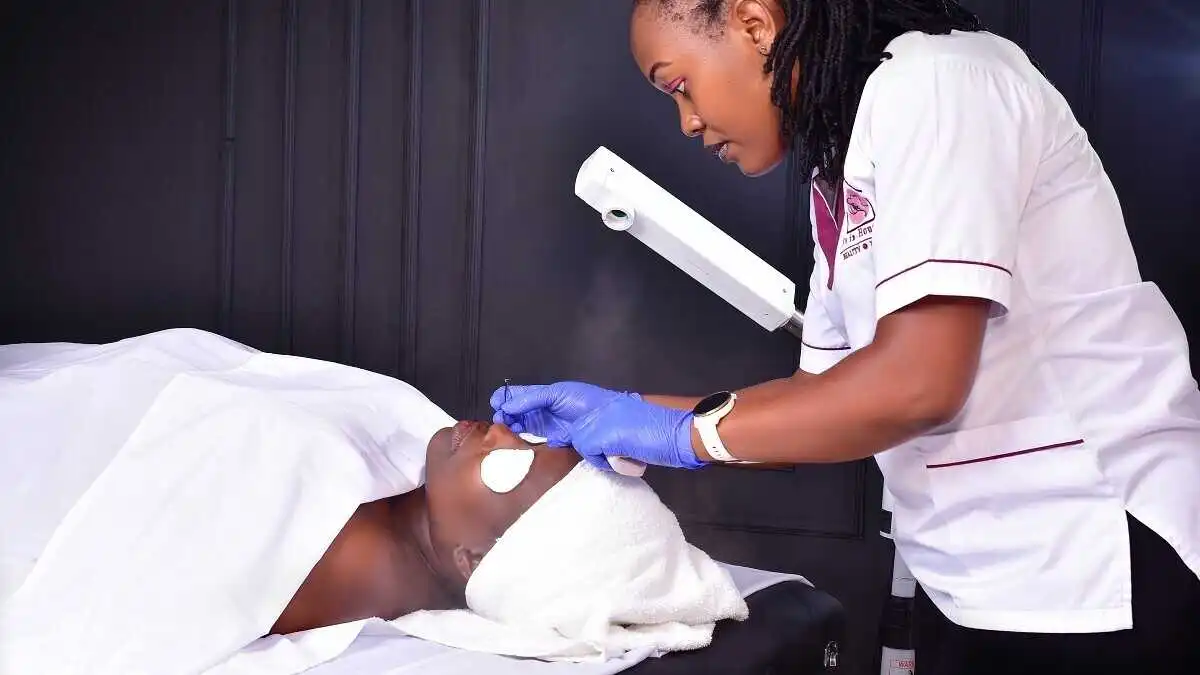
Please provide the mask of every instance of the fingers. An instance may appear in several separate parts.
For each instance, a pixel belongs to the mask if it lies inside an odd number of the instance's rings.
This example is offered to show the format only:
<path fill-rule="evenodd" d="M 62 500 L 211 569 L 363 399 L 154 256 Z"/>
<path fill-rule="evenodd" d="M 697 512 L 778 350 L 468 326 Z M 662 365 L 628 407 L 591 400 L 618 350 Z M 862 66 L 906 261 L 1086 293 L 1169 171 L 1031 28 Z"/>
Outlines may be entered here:
<path fill-rule="evenodd" d="M 494 411 L 502 410 L 519 415 L 523 410 L 514 412 L 511 408 L 512 403 L 518 399 L 528 399 L 530 395 L 542 392 L 547 389 L 549 385 L 504 385 L 494 390 L 489 399 L 489 404 Z M 534 403 L 532 407 L 538 407 L 538 403 Z M 542 394 L 545 398 L 549 397 Z"/>
<path fill-rule="evenodd" d="M 540 408 L 548 408 L 555 402 L 556 392 L 547 385 L 530 385 L 528 386 L 510 386 L 509 391 L 509 398 L 507 402 L 502 402 L 496 409 L 514 416 L 519 416 Z"/>
<path fill-rule="evenodd" d="M 510 389 L 512 388 L 503 386 L 496 389 L 491 395 L 489 399 L 489 406 L 495 411 L 499 411 L 500 406 L 504 403 L 507 397 L 506 389 Z M 494 417 L 493 420 L 496 423 L 501 423 L 500 419 Z"/>
<path fill-rule="evenodd" d="M 584 455 L 583 458 L 588 464 L 600 470 L 610 473 L 615 473 L 615 470 L 610 465 L 606 456 L 602 454 L 600 455 Z"/>

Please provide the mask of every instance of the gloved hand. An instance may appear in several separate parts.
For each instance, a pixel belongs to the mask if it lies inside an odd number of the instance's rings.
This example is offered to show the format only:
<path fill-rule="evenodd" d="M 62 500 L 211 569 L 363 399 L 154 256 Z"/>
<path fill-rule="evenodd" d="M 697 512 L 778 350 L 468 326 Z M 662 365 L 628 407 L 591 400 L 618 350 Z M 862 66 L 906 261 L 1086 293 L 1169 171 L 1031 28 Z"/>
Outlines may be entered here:
<path fill-rule="evenodd" d="M 618 396 L 632 396 L 640 398 L 637 394 L 627 394 L 580 382 L 565 381 L 547 385 L 507 386 L 498 388 L 491 396 L 490 403 L 494 411 L 493 422 L 506 425 L 516 433 L 526 432 L 546 438 L 552 447 L 563 447 L 569 443 L 568 433 L 570 425 L 586 414 L 604 405 Z"/>
<path fill-rule="evenodd" d="M 705 465 L 694 453 L 691 439 L 692 413 L 652 404 L 634 396 L 619 396 L 582 417 L 569 428 L 569 442 L 592 466 L 611 471 L 606 456 L 620 456 L 650 464 L 679 468 L 696 469 Z"/>

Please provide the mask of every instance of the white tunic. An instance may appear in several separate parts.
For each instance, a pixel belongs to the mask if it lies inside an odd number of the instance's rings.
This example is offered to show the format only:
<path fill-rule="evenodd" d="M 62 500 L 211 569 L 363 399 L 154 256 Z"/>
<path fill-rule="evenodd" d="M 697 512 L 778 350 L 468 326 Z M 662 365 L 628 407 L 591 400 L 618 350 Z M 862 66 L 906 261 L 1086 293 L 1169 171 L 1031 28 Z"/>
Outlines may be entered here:
<path fill-rule="evenodd" d="M 814 188 L 812 212 L 816 263 L 810 283 L 800 367 L 818 374 L 873 340 L 877 320 L 928 295 L 979 297 L 993 301 L 980 368 L 967 405 L 949 425 L 876 456 L 895 501 L 894 522 L 897 549 L 938 607 L 953 621 L 966 627 L 1027 632 L 1104 632 L 1132 626 L 1126 510 L 1167 540 L 1193 571 L 1200 575 L 1200 393 L 1189 367 L 1187 338 L 1177 317 L 1156 285 L 1142 280 L 1115 191 L 1069 105 L 1014 44 L 988 33 L 955 33 L 942 37 L 909 32 L 888 45 L 893 58 L 882 63 L 866 84 L 846 157 L 844 184 L 831 205 Z"/>

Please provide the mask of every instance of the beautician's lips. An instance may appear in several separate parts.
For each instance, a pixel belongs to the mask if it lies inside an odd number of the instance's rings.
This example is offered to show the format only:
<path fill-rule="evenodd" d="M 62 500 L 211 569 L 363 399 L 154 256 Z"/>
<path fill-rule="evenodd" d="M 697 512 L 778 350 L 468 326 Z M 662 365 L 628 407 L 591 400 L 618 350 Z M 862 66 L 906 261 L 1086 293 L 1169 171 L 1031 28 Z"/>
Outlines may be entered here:
<path fill-rule="evenodd" d="M 705 149 L 712 153 L 717 158 L 723 162 L 729 162 L 728 156 L 730 145 L 730 141 L 719 141 L 705 146 Z"/>

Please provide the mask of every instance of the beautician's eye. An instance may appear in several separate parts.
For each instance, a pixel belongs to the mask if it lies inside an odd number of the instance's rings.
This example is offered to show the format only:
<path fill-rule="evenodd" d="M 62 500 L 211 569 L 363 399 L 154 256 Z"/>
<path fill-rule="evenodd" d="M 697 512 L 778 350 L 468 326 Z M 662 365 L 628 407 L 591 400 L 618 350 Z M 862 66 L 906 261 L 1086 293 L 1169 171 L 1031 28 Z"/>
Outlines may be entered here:
<path fill-rule="evenodd" d="M 677 93 L 687 96 L 686 81 L 684 77 L 678 77 L 668 82 L 663 88 L 663 91 L 669 95 L 673 95 Z"/>

